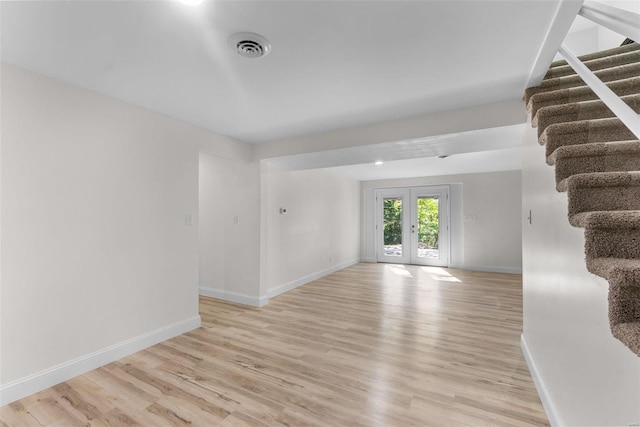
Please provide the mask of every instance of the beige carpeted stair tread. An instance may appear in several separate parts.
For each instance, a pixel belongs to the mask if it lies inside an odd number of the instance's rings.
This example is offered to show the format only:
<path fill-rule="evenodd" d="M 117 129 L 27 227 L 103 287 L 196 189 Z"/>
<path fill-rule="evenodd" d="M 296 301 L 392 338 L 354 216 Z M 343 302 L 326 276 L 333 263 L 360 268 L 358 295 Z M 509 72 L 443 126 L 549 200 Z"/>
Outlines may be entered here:
<path fill-rule="evenodd" d="M 532 120 L 535 120 L 537 113 L 541 108 L 569 103 L 593 100 L 599 99 L 595 93 L 587 86 L 581 86 L 575 88 L 561 89 L 553 91 L 538 93 L 532 96 L 527 104 L 527 110 L 532 116 Z M 604 83 L 618 96 L 623 96 L 640 93 L 640 77 L 637 76 L 629 78 Z"/>
<path fill-rule="evenodd" d="M 608 313 L 610 326 L 613 336 L 630 348 L 635 354 L 640 355 L 640 260 L 634 259 L 599 258 L 586 261 L 589 271 L 604 278 L 609 282 L 608 305 Z"/>
<path fill-rule="evenodd" d="M 611 258 L 601 257 L 587 260 L 588 271 L 596 275 L 604 278 L 608 280 L 609 278 L 616 269 L 621 269 L 624 271 L 640 270 L 640 260 L 632 259 Z"/>
<path fill-rule="evenodd" d="M 595 212 L 587 216 L 583 222 L 585 226 L 585 256 L 589 271 L 611 280 L 617 278 L 623 278 L 636 271 L 640 271 L 640 211 L 606 212 Z"/>
<path fill-rule="evenodd" d="M 635 49 L 631 51 L 621 53 L 614 55 L 590 60 L 582 63 L 591 71 L 595 71 L 636 62 L 640 62 L 640 50 Z M 549 69 L 544 78 L 545 80 L 548 79 L 577 74 L 569 64 L 559 66 Z"/>
<path fill-rule="evenodd" d="M 622 210 L 618 211 L 599 211 L 585 212 L 575 215 L 580 218 L 579 223 L 575 226 L 585 228 L 594 229 L 598 228 L 602 229 L 607 228 L 618 227 L 624 229 L 640 228 L 640 210 Z"/>
<path fill-rule="evenodd" d="M 586 101 L 571 103 L 543 108 L 539 110 L 536 116 L 532 121 L 532 125 L 538 129 L 538 137 L 549 125 L 553 124 L 577 121 L 615 117 L 615 115 L 603 101 L 599 100 Z M 621 99 L 637 113 L 640 113 L 640 94 L 623 96 Z"/>
<path fill-rule="evenodd" d="M 640 229 L 640 210 L 629 210 L 627 211 L 619 211 L 613 212 L 609 211 L 593 212 L 586 220 L 584 226 L 587 228 L 622 228 L 627 229 L 636 228 Z"/>
<path fill-rule="evenodd" d="M 539 138 L 539 143 L 545 146 L 545 152 L 548 164 L 552 164 L 553 159 L 551 157 L 556 149 L 563 146 L 612 141 L 623 141 L 635 139 L 635 135 L 617 118 L 607 118 L 556 124 L 548 126 Z"/>
<path fill-rule="evenodd" d="M 640 171 L 640 139 L 631 141 L 620 141 L 593 143 L 558 147 L 550 157 L 551 161 L 555 165 L 556 185 L 557 190 L 563 192 L 567 190 L 567 177 L 583 173 L 625 171 Z"/>
<path fill-rule="evenodd" d="M 534 94 L 581 86 L 585 86 L 584 82 L 578 75 L 573 75 L 545 80 L 538 86 L 526 89 L 524 99 L 527 104 Z M 635 77 L 640 75 L 640 63 L 633 63 L 597 71 L 593 73 L 603 82 L 608 82 Z"/>
<path fill-rule="evenodd" d="M 589 61 L 596 59 L 628 52 L 638 50 L 640 50 L 640 44 L 634 43 L 612 48 L 596 52 L 578 56 L 578 57 L 582 62 Z M 566 60 L 553 61 L 549 68 L 555 68 L 561 66 L 567 65 Z"/>
<path fill-rule="evenodd" d="M 608 258 L 606 257 L 600 257 L 587 260 L 588 271 L 607 280 L 616 269 L 620 269 L 627 271 L 640 270 L 640 260 L 636 259 Z"/>
<path fill-rule="evenodd" d="M 568 209 L 569 222 L 574 226 L 581 226 L 581 217 L 575 216 L 586 212 L 619 211 L 629 211 L 640 210 L 640 172 L 635 172 L 608 172 L 586 173 L 574 175 L 567 179 Z M 613 222 L 619 217 L 608 217 L 608 222 Z M 625 228 L 622 223 L 618 223 L 619 227 Z M 640 217 L 638 217 L 638 225 L 640 228 Z M 586 221 L 594 221 L 592 218 Z"/>

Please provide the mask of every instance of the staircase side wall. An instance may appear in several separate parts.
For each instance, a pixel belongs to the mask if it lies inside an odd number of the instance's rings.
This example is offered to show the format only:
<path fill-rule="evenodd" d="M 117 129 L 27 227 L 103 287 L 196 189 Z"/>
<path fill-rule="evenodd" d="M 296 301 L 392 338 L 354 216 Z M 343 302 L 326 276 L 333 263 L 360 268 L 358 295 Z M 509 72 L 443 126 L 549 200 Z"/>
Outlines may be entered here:
<path fill-rule="evenodd" d="M 640 359 L 612 336 L 609 327 L 607 312 L 608 282 L 587 272 L 584 257 L 584 229 L 570 227 L 567 218 L 567 195 L 555 191 L 554 168 L 544 164 L 544 148 L 538 144 L 535 129 L 529 128 L 523 138 L 523 169 L 522 173 L 523 215 L 523 347 L 542 399 L 552 423 L 558 425 L 637 425 L 640 421 Z M 530 210 L 532 219 L 531 225 L 527 219 Z"/>

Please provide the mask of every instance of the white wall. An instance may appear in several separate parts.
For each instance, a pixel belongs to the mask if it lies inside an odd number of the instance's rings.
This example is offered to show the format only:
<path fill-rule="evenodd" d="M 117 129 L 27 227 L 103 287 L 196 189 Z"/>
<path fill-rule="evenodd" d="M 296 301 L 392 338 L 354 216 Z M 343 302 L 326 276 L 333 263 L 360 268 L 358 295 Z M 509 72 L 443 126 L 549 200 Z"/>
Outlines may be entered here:
<path fill-rule="evenodd" d="M 266 301 L 260 291 L 260 163 L 232 159 L 201 153 L 200 158 L 200 240 L 200 294 L 257 306 L 264 305 Z"/>
<path fill-rule="evenodd" d="M 362 258 L 369 261 L 375 260 L 374 226 L 375 222 L 373 195 L 374 189 L 383 188 L 452 184 L 450 197 L 451 257 L 450 266 L 466 269 L 516 273 L 521 271 L 521 188 L 519 171 L 498 172 L 374 181 L 365 181 L 361 183 L 362 191 L 363 220 L 362 243 Z M 465 216 L 476 220 L 464 220 Z"/>
<path fill-rule="evenodd" d="M 198 326 L 198 150 L 250 157 L 250 147 L 213 133 L 125 103 L 3 64 L 1 77 L 2 127 L 1 191 L 2 251 L 0 328 L 2 347 L 0 378 L 3 402 L 51 385 L 136 350 Z M 193 226 L 186 226 L 185 214 L 193 215 Z"/>
<path fill-rule="evenodd" d="M 263 254 L 265 261 L 267 290 L 270 297 L 324 275 L 359 261 L 360 245 L 360 193 L 358 181 L 344 178 L 322 170 L 297 171 L 293 172 L 285 171 L 265 170 L 262 180 L 265 180 L 264 198 L 267 228 L 265 250 Z M 280 207 L 287 208 L 287 215 L 280 214 Z"/>
<path fill-rule="evenodd" d="M 598 425 L 638 425 L 640 421 L 640 359 L 611 336 L 607 315 L 607 281 L 587 272 L 584 260 L 584 246 L 583 229 L 573 228 L 567 222 L 567 194 L 555 192 L 554 170 L 544 162 L 544 148 L 538 145 L 533 128 L 526 135 L 523 156 L 523 218 L 532 210 L 532 225 L 523 220 L 523 277 L 524 281 L 523 322 L 523 347 L 528 357 L 530 370 L 537 381 L 538 389 L 548 414 L 555 425 L 577 426 Z"/>

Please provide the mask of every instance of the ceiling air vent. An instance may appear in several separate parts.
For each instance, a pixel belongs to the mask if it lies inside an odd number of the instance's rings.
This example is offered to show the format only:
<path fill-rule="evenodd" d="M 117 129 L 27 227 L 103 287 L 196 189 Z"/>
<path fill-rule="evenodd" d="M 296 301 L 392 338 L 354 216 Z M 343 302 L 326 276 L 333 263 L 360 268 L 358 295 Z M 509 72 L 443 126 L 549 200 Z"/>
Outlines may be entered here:
<path fill-rule="evenodd" d="M 270 52 L 271 46 L 268 40 L 264 37 L 258 34 L 247 32 L 240 33 L 236 33 L 229 37 L 229 44 L 239 55 L 249 58 L 257 58 L 265 56 Z"/>

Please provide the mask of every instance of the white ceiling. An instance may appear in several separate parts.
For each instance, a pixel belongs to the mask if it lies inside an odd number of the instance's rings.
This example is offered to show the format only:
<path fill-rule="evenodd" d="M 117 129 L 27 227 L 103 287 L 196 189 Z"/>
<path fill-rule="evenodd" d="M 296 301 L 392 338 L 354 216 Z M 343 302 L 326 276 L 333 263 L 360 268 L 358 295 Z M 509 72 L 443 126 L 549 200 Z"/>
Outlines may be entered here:
<path fill-rule="evenodd" d="M 463 153 L 450 156 L 446 158 L 426 157 L 387 162 L 381 165 L 375 165 L 371 163 L 337 167 L 326 169 L 332 172 L 351 179 L 363 181 L 423 177 L 504 171 L 518 170 L 522 169 L 522 152 L 521 147 L 469 153 Z"/>
<path fill-rule="evenodd" d="M 558 5 L 557 1 L 209 1 L 195 8 L 173 1 L 0 1 L 1 55 L 4 61 L 162 113 L 244 141 L 256 143 L 310 133 L 355 126 L 520 97 Z M 272 41 L 272 52 L 262 59 L 245 59 L 230 50 L 226 39 L 236 31 L 258 32 Z"/>

